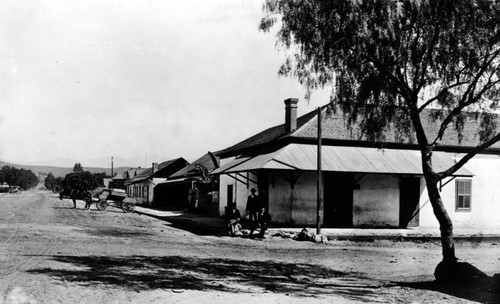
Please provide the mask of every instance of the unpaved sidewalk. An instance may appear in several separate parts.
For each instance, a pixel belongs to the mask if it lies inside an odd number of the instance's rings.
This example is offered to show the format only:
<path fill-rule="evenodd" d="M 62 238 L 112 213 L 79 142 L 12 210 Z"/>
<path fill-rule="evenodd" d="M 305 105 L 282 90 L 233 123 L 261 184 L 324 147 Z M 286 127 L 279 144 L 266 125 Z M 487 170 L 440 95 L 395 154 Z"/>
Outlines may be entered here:
<path fill-rule="evenodd" d="M 344 228 L 340 229 L 328 228 L 321 228 L 321 234 L 328 240 L 341 240 L 364 241 L 384 240 L 403 241 L 414 241 L 423 242 L 440 240 L 440 232 L 438 228 L 424 227 L 414 227 L 406 229 L 366 229 Z M 158 210 L 136 206 L 135 211 L 142 214 L 152 216 L 159 219 L 168 221 L 177 226 L 192 230 L 202 234 L 214 234 L 212 235 L 224 234 L 224 219 L 221 217 L 214 217 L 180 211 L 166 211 Z M 454 236 L 457 241 L 480 242 L 495 242 L 500 243 L 500 228 L 454 228 Z M 269 235 L 280 235 L 291 237 L 301 232 L 303 228 L 294 228 L 280 227 L 267 229 Z M 317 228 L 311 227 L 305 227 L 309 233 L 315 233 Z"/>

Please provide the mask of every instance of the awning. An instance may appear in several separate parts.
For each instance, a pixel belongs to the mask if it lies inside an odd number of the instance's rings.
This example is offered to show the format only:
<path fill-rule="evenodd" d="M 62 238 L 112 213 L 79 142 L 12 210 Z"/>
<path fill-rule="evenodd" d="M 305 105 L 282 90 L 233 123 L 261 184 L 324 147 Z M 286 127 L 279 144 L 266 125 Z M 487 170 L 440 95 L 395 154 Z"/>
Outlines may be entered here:
<path fill-rule="evenodd" d="M 358 147 L 334 146 L 322 146 L 322 171 L 343 172 L 389 174 L 423 175 L 420 150 L 383 149 Z M 290 170 L 313 171 L 317 170 L 317 145 L 290 144 L 282 148 L 272 152 L 249 157 L 248 156 L 235 159 L 215 170 L 210 174 L 226 174 L 264 169 L 277 170 Z M 433 165 L 436 172 L 445 170 L 452 166 L 455 162 L 453 154 L 444 152 L 433 152 Z M 472 176 L 472 172 L 463 167 L 453 174 L 453 176 Z"/>
<path fill-rule="evenodd" d="M 191 182 L 194 180 L 191 178 L 178 178 L 180 179 L 175 179 L 163 181 L 157 183 L 156 185 L 167 184 L 185 183 Z"/>

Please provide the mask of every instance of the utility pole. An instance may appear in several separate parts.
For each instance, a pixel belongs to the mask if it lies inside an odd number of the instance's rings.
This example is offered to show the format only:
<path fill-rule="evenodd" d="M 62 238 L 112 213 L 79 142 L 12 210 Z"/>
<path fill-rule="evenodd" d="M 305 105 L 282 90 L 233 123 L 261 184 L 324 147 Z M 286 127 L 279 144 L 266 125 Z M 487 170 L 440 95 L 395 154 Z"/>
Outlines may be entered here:
<path fill-rule="evenodd" d="M 321 153 L 322 147 L 322 126 L 321 111 L 321 107 L 317 107 L 317 129 L 318 133 L 317 135 L 318 139 L 317 146 L 317 226 L 316 233 L 317 235 L 321 234 L 322 209 L 322 169 L 321 165 L 322 161 L 322 157 Z"/>
<path fill-rule="evenodd" d="M 111 157 L 111 177 L 113 177 L 113 170 L 114 168 L 113 165 L 114 167 L 113 162 L 113 157 Z"/>

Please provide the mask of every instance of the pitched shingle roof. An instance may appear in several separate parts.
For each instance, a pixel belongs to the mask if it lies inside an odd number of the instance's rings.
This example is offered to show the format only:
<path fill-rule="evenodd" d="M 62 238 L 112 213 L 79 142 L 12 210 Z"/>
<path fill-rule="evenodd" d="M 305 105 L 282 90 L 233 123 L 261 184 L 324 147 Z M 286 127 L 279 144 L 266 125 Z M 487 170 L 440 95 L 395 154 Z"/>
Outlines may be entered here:
<path fill-rule="evenodd" d="M 168 171 L 170 169 L 175 169 L 176 166 L 181 167 L 183 167 L 189 163 L 186 160 L 181 157 L 179 158 L 178 158 L 166 161 L 159 164 L 158 167 L 157 171 L 153 172 L 153 169 L 151 168 L 146 169 L 138 174 L 136 176 L 131 182 L 132 183 L 143 181 L 150 178 L 155 177 L 162 175 L 162 177 L 168 177 L 161 173 L 164 171 Z"/>
<path fill-rule="evenodd" d="M 232 154 L 234 152 L 244 150 L 253 147 L 267 144 L 273 142 L 281 140 L 291 136 L 291 134 L 286 132 L 285 128 L 285 124 L 281 124 L 267 129 L 252 136 L 245 140 L 223 150 L 214 153 L 218 155 Z M 303 126 L 316 116 L 316 111 L 313 111 L 297 118 L 297 129 Z"/>
<path fill-rule="evenodd" d="M 204 167 L 210 172 L 216 168 L 216 163 L 214 162 L 217 162 L 217 167 L 218 165 L 218 161 L 219 161 L 218 157 L 214 155 L 213 157 L 208 153 L 201 157 L 185 167 L 170 176 L 169 179 L 176 179 L 186 177 L 190 175 L 190 173 L 196 172 L 198 171 L 197 166 L 200 165 Z M 212 158 L 214 157 L 215 159 Z"/>
<path fill-rule="evenodd" d="M 384 146 L 388 147 L 392 146 L 404 148 L 416 148 L 416 139 L 407 137 L 400 139 L 394 127 L 387 130 L 384 135 L 385 138 L 376 143 L 370 142 L 367 137 L 361 133 L 361 128 L 359 122 L 349 126 L 347 119 L 339 110 L 336 114 L 331 112 L 327 105 L 322 107 L 322 135 L 324 144 L 362 146 Z M 311 142 L 317 139 L 317 109 L 302 116 L 297 119 L 297 130 L 291 133 L 286 133 L 284 124 L 269 128 L 251 137 L 221 151 L 215 153 L 223 157 L 245 153 L 253 149 L 257 149 L 274 146 L 284 145 L 291 142 Z M 478 133 L 479 129 L 479 121 L 474 119 L 477 113 L 466 113 L 467 120 L 464 125 L 463 138 L 459 142 L 456 131 L 450 125 L 442 140 L 438 149 L 453 151 L 458 149 L 471 148 L 477 146 L 480 142 Z M 440 126 L 440 122 L 433 119 L 430 114 L 435 114 L 437 110 L 427 110 L 422 112 L 421 116 L 423 125 L 430 140 L 433 139 L 438 132 Z M 500 141 L 489 148 L 489 150 L 500 150 Z M 500 126 L 500 114 L 497 117 L 497 125 Z"/>

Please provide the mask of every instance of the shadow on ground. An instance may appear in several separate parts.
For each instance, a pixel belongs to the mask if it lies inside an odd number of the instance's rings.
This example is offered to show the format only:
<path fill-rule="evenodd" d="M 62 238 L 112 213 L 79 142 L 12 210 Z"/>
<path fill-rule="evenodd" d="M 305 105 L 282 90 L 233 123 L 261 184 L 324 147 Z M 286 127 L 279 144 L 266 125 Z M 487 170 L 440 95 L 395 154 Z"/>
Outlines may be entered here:
<path fill-rule="evenodd" d="M 203 224 L 198 223 L 187 220 L 174 218 L 163 217 L 162 219 L 170 223 L 171 224 L 166 226 L 168 226 L 187 231 L 194 234 L 201 236 L 220 236 L 225 235 L 225 230 L 221 227 L 210 226 Z"/>
<path fill-rule="evenodd" d="M 142 237 L 146 237 L 154 235 L 154 233 L 147 231 L 140 231 L 129 229 L 124 229 L 105 227 L 107 228 L 100 228 L 94 227 L 83 231 L 89 235 L 100 237 L 108 237 L 129 238 Z"/>
<path fill-rule="evenodd" d="M 464 299 L 481 303 L 500 303 L 500 274 L 495 274 L 494 276 L 490 277 L 469 263 L 460 263 L 464 270 L 462 274 L 458 274 L 455 282 L 442 282 L 436 281 L 414 282 L 395 282 L 396 285 L 415 289 L 436 291 L 445 294 Z"/>
<path fill-rule="evenodd" d="M 318 265 L 274 262 L 270 261 L 244 261 L 228 259 L 187 257 L 174 256 L 162 257 L 131 256 L 127 257 L 79 256 L 54 256 L 50 258 L 61 263 L 70 264 L 56 269 L 46 268 L 32 270 L 28 271 L 34 274 L 47 275 L 57 279 L 62 283 L 71 282 L 88 287 L 95 287 L 100 285 L 104 288 L 122 288 L 137 291 L 143 291 L 157 289 L 209 290 L 213 291 L 259 293 L 264 292 L 291 294 L 298 296 L 311 297 L 322 295 L 336 295 L 351 300 L 365 301 L 370 303 L 383 302 L 381 287 L 385 287 L 384 282 L 365 278 L 355 273 L 348 273 L 337 271 Z"/>

